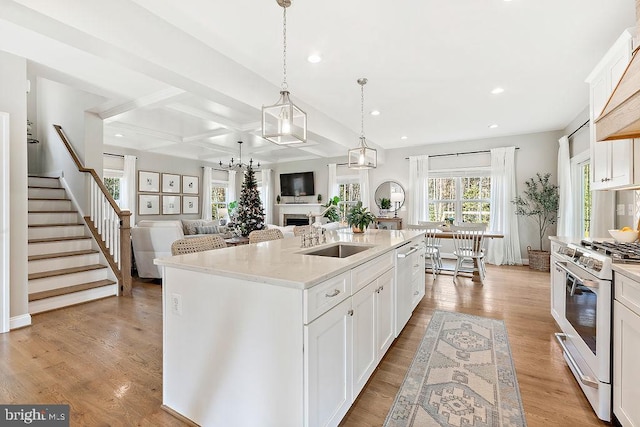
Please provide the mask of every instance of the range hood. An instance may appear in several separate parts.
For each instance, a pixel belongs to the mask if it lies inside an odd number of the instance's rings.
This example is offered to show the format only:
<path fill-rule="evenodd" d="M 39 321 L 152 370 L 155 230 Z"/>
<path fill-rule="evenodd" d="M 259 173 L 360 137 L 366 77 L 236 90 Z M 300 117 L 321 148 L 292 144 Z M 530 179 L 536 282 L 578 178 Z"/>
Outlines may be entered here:
<path fill-rule="evenodd" d="M 640 47 L 633 52 L 632 58 L 620 80 L 610 97 L 601 114 L 595 121 L 596 131 L 596 141 L 604 141 L 621 139 L 636 138 L 640 138 Z"/>
<path fill-rule="evenodd" d="M 610 141 L 619 139 L 640 138 L 640 51 L 637 47 L 633 53 L 631 60 L 600 115 L 595 121 L 595 127 L 596 141 Z M 636 0 L 636 40 L 640 39 L 640 0 Z"/>

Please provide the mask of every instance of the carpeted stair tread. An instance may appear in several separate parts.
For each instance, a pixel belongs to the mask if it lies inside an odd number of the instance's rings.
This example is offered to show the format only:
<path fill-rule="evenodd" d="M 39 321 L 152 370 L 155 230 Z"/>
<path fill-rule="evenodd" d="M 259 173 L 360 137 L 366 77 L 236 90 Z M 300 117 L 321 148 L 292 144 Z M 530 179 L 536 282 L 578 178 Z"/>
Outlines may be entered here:
<path fill-rule="evenodd" d="M 80 240 L 91 239 L 91 237 L 89 236 L 69 236 L 67 237 L 56 237 L 50 238 L 32 239 L 28 240 L 28 243 L 45 243 L 50 242 L 65 241 Z"/>
<path fill-rule="evenodd" d="M 61 288 L 50 290 L 29 294 L 29 302 L 62 295 L 70 294 L 76 292 L 112 285 L 116 283 L 115 281 L 105 279 L 93 282 L 90 282 Z"/>
<path fill-rule="evenodd" d="M 31 224 L 27 226 L 30 227 L 35 227 L 33 228 L 42 227 L 57 227 L 78 226 L 82 226 L 85 224 L 81 223 L 55 223 L 51 224 Z"/>
<path fill-rule="evenodd" d="M 87 255 L 99 253 L 97 250 L 82 250 L 78 251 L 61 252 L 45 254 L 37 255 L 32 255 L 28 257 L 28 261 L 32 261 L 39 260 L 59 258 L 76 256 L 81 255 Z"/>
<path fill-rule="evenodd" d="M 97 264 L 93 264 L 77 267 L 73 267 L 36 273 L 32 273 L 28 275 L 28 280 L 39 279 L 58 276 L 89 271 L 97 270 L 107 268 L 107 265 Z"/>

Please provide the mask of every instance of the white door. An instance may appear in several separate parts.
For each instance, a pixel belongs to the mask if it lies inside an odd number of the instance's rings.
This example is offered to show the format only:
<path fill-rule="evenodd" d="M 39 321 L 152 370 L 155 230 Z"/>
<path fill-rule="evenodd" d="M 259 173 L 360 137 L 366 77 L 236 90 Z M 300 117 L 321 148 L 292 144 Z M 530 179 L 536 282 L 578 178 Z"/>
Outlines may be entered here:
<path fill-rule="evenodd" d="M 350 407 L 352 394 L 351 348 L 352 322 L 350 297 L 304 327 L 305 343 L 305 380 L 306 388 L 305 401 L 306 427 L 324 426 L 337 426 Z"/>
<path fill-rule="evenodd" d="M 10 282 L 10 232 L 10 222 L 9 160 L 9 114 L 0 112 L 0 333 L 8 332 L 10 328 L 10 298 L 9 294 Z"/>
<path fill-rule="evenodd" d="M 376 331 L 376 301 L 378 281 L 374 280 L 358 292 L 352 297 L 353 317 L 353 399 L 355 399 L 366 383 L 376 366 L 378 359 L 377 354 Z"/>
<path fill-rule="evenodd" d="M 624 427 L 640 426 L 640 404 L 640 370 L 638 366 L 638 356 L 640 352 L 640 316 L 634 313 L 618 301 L 614 301 L 614 324 L 613 367 L 614 371 L 613 384 L 613 412 Z"/>
<path fill-rule="evenodd" d="M 394 270 L 391 269 L 378 278 L 376 282 L 376 342 L 377 352 L 376 365 L 382 358 L 391 345 L 395 337 L 394 328 L 394 303 L 393 299 L 395 294 L 394 283 Z"/>

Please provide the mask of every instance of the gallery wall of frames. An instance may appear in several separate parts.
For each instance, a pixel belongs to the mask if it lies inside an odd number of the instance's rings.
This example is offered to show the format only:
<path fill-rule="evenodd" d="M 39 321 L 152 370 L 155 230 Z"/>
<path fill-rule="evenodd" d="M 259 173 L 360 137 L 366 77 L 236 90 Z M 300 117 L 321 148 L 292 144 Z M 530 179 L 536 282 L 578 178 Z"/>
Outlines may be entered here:
<path fill-rule="evenodd" d="M 198 214 L 200 205 L 199 200 L 199 177 L 194 176 L 138 170 L 138 215 L 161 215 Z"/>

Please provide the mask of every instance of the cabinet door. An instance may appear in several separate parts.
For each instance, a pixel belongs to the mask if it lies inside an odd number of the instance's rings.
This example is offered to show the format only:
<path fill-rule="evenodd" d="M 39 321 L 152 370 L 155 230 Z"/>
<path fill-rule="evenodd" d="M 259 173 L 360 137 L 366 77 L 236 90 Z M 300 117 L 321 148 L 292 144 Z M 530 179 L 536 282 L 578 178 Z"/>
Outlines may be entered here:
<path fill-rule="evenodd" d="M 596 190 L 606 188 L 610 173 L 610 163 L 609 158 L 610 148 L 607 142 L 599 143 L 595 141 L 595 127 L 591 126 L 590 132 L 591 138 L 591 154 L 592 188 Z M 591 113 L 591 121 L 594 122 L 604 107 L 610 93 L 608 80 L 605 75 L 602 75 L 591 84 L 590 93 L 591 103 L 590 107 Z"/>
<path fill-rule="evenodd" d="M 352 323 L 351 298 L 349 298 L 304 327 L 305 345 L 305 382 L 306 386 L 305 401 L 306 427 L 322 426 L 336 426 L 347 412 L 352 402 L 351 348 Z"/>
<path fill-rule="evenodd" d="M 378 285 L 378 281 L 374 280 L 354 295 L 352 299 L 353 313 L 353 388 L 353 399 L 355 399 L 366 383 L 368 379 L 375 369 L 377 360 L 376 327 L 376 300 Z"/>
<path fill-rule="evenodd" d="M 394 270 L 392 269 L 385 273 L 377 280 L 376 297 L 376 328 L 377 362 L 379 362 L 391 345 L 395 337 L 394 328 L 394 297 L 395 293 L 394 282 Z"/>
<path fill-rule="evenodd" d="M 425 268 L 424 270 L 425 262 L 425 249 L 423 248 L 414 254 L 415 256 L 412 260 L 412 270 L 415 272 L 412 276 L 412 290 L 411 311 L 413 311 L 425 295 Z"/>
<path fill-rule="evenodd" d="M 638 366 L 638 354 L 640 354 L 640 317 L 616 300 L 614 306 L 614 320 L 613 367 L 614 374 L 613 383 L 613 411 L 616 416 L 623 426 L 640 426 L 640 387 L 640 370 Z"/>

